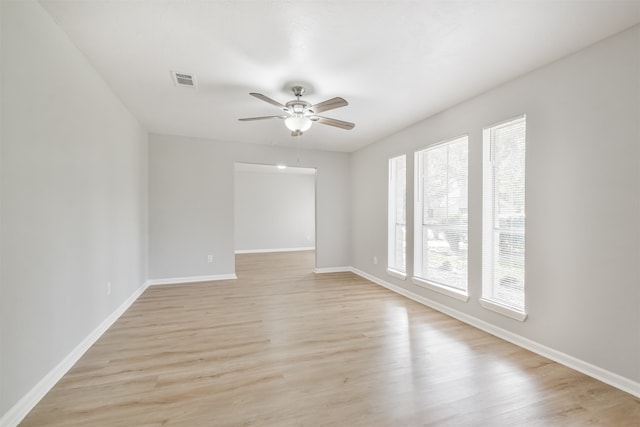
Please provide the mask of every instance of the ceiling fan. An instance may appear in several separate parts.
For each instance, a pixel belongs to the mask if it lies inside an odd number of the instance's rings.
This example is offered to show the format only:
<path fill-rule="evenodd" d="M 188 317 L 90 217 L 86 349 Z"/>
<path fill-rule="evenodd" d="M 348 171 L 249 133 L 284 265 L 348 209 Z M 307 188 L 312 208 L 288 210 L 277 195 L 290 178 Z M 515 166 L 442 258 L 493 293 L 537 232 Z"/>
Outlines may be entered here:
<path fill-rule="evenodd" d="M 292 91 L 296 99 L 288 102 L 284 105 L 260 93 L 250 93 L 250 95 L 269 103 L 282 109 L 287 114 L 260 117 L 240 118 L 239 121 L 251 121 L 269 119 L 284 119 L 286 127 L 290 130 L 292 136 L 300 136 L 311 127 L 312 123 L 316 122 L 348 130 L 353 129 L 356 124 L 340 120 L 319 116 L 316 114 L 318 113 L 342 107 L 347 106 L 348 102 L 344 99 L 340 97 L 335 97 L 320 103 L 313 105 L 308 102 L 301 99 L 305 89 L 301 86 L 293 86 Z"/>

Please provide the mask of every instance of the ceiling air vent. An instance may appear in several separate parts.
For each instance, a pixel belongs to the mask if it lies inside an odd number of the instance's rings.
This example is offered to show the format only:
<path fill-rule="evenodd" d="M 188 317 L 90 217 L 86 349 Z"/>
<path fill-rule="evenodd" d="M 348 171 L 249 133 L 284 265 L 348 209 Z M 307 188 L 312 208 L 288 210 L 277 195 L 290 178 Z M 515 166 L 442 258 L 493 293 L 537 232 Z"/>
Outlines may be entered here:
<path fill-rule="evenodd" d="M 192 88 L 196 87 L 196 83 L 195 76 L 191 74 L 183 73 L 173 71 L 171 72 L 175 85 L 181 87 L 188 87 Z"/>

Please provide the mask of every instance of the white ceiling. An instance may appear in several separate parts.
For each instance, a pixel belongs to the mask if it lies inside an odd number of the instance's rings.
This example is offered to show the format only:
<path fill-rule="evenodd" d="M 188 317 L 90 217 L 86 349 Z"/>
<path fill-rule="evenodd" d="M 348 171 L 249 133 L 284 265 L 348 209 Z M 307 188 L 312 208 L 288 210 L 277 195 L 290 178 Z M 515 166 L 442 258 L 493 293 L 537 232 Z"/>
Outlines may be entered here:
<path fill-rule="evenodd" d="M 284 146 L 302 145 L 307 148 L 351 152 L 480 93 L 640 22 L 640 1 L 597 0 L 531 1 L 444 1 L 262 0 L 258 1 L 152 0 L 39 0 L 42 4 L 149 132 Z M 256 91 L 283 103 L 293 98 L 288 87 L 301 81 L 309 91 L 303 98 L 314 104 L 341 95 L 350 105 L 321 115 L 357 123 L 355 129 L 347 131 L 317 123 L 296 142 L 279 119 L 239 123 L 238 118 L 280 114 L 279 109 L 247 94 Z M 175 87 L 170 70 L 196 74 L 197 89 Z"/>

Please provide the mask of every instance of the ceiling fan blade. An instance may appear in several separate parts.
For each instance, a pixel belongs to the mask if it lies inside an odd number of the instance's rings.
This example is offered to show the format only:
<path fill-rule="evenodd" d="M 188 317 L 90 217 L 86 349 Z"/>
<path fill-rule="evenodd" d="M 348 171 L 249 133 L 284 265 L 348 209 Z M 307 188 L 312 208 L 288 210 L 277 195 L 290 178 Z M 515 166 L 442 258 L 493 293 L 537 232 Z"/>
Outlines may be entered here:
<path fill-rule="evenodd" d="M 347 130 L 352 130 L 355 126 L 355 124 L 350 122 L 329 118 L 319 116 L 315 116 L 312 120 L 323 124 L 332 126 Z"/>
<path fill-rule="evenodd" d="M 346 106 L 348 105 L 348 102 L 344 99 L 340 97 L 336 97 L 314 105 L 309 108 L 315 113 L 317 113 L 326 111 Z"/>
<path fill-rule="evenodd" d="M 241 118 L 237 120 L 242 121 L 250 121 L 261 120 L 277 118 L 280 119 L 284 119 L 288 117 L 287 115 L 280 115 L 278 116 L 263 116 L 259 117 Z"/>
<path fill-rule="evenodd" d="M 286 107 L 282 104 L 262 94 L 258 93 L 250 93 L 250 95 L 269 103 L 280 108 L 285 109 Z"/>

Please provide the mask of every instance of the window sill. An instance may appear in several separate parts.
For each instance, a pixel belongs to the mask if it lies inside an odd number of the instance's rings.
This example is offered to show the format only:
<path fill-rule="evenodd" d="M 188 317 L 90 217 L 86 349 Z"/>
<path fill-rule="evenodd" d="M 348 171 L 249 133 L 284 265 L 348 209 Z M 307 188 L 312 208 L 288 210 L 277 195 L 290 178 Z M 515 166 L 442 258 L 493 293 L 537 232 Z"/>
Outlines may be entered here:
<path fill-rule="evenodd" d="M 482 298 L 479 301 L 481 306 L 487 309 L 498 313 L 516 320 L 523 322 L 527 319 L 527 314 L 524 312 L 488 299 Z"/>
<path fill-rule="evenodd" d="M 406 280 L 406 273 L 401 272 L 390 268 L 387 268 L 386 273 L 387 271 L 387 274 L 393 277 L 397 278 L 401 280 Z"/>
<path fill-rule="evenodd" d="M 464 302 L 468 302 L 469 296 L 467 292 L 453 288 L 432 283 L 420 278 L 414 277 L 412 279 L 413 283 L 417 285 L 433 291 L 453 298 Z"/>

